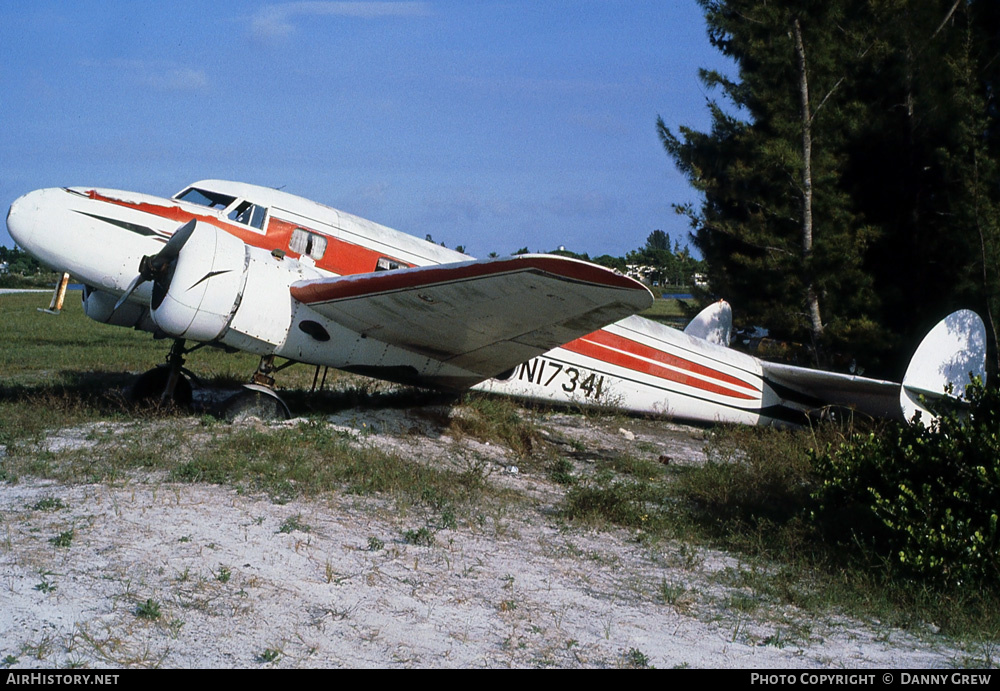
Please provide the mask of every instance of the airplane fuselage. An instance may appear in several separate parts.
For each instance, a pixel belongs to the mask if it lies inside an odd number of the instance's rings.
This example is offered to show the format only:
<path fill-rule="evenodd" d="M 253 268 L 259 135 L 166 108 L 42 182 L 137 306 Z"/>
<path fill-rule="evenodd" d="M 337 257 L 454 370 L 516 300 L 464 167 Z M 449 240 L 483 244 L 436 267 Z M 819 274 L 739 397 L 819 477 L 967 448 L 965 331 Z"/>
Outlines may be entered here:
<path fill-rule="evenodd" d="M 23 196 L 12 205 L 6 223 L 18 244 L 52 269 L 69 273 L 85 284 L 84 309 L 97 321 L 156 332 L 168 321 L 170 336 L 217 343 L 263 355 L 274 355 L 415 384 L 438 385 L 442 383 L 546 401 L 615 406 L 634 411 L 697 421 L 755 423 L 786 420 L 809 407 L 770 387 L 756 358 L 637 316 L 629 317 L 524 362 L 492 378 L 425 356 L 427 349 L 386 345 L 362 330 L 348 328 L 289 296 L 295 283 L 322 276 L 344 276 L 469 261 L 466 255 L 288 193 L 247 184 L 210 180 L 192 184 L 170 199 L 122 191 L 81 187 L 44 189 Z M 205 284 L 197 298 L 182 298 L 171 316 L 151 317 L 150 304 L 159 302 L 151 283 L 142 284 L 119 309 L 114 306 L 133 280 L 140 260 L 159 251 L 178 226 L 193 219 L 205 228 L 194 238 L 188 264 L 176 268 L 189 273 L 191 285 Z"/>

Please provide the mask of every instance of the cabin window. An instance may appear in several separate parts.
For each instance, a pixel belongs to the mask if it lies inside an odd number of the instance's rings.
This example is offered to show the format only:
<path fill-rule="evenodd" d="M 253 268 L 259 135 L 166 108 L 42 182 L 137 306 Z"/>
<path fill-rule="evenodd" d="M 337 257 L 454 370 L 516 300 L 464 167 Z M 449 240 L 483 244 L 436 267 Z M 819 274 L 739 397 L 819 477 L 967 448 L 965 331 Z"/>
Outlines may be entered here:
<path fill-rule="evenodd" d="M 175 196 L 176 200 L 187 202 L 214 209 L 222 210 L 229 206 L 235 201 L 234 197 L 191 187 Z"/>
<path fill-rule="evenodd" d="M 311 232 L 301 228 L 295 228 L 292 233 L 289 243 L 289 248 L 291 252 L 299 254 L 301 256 L 308 256 L 317 260 L 322 258 L 327 247 L 327 239 L 325 236 Z"/>
<path fill-rule="evenodd" d="M 266 208 L 252 203 L 248 201 L 242 201 L 228 216 L 231 220 L 254 227 L 259 230 L 263 230 L 265 217 L 267 210 Z"/>
<path fill-rule="evenodd" d="M 378 259 L 375 271 L 386 271 L 407 268 L 403 263 L 386 257 L 382 257 Z"/>

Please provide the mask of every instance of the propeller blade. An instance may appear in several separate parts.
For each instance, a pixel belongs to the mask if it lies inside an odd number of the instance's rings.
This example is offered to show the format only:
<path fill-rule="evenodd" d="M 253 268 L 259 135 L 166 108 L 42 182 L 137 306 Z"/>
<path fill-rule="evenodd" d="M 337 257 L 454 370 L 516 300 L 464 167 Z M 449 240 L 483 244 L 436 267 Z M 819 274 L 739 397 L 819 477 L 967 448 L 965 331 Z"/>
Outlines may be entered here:
<path fill-rule="evenodd" d="M 114 306 L 112 313 L 113 314 L 123 305 L 139 285 L 145 280 L 142 274 L 138 274 L 133 280 L 123 295 L 119 299 Z"/>
<path fill-rule="evenodd" d="M 156 254 L 143 256 L 139 265 L 138 274 L 132 281 L 126 291 L 119 299 L 112 310 L 112 314 L 118 310 L 128 299 L 135 290 L 145 281 L 158 280 L 164 278 L 164 271 L 178 256 L 181 250 L 192 234 L 197 224 L 196 220 L 192 219 L 177 230 Z"/>
<path fill-rule="evenodd" d="M 150 258 L 150 267 L 155 271 L 159 271 L 170 262 L 176 259 L 184 245 L 192 234 L 196 226 L 197 221 L 193 219 L 178 229 L 159 252 Z"/>

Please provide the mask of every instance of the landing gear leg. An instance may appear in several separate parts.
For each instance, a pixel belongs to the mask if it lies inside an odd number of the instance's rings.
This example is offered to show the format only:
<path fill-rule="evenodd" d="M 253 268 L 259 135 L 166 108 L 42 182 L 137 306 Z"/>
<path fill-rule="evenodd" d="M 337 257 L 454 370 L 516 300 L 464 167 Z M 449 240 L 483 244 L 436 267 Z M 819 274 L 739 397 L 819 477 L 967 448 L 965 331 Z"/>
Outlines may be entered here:
<path fill-rule="evenodd" d="M 143 403 L 158 402 L 162 404 L 170 402 L 182 407 L 188 407 L 192 401 L 192 387 L 187 375 L 190 374 L 183 368 L 185 351 L 183 339 L 175 339 L 166 359 L 166 363 L 144 373 L 133 386 L 131 398 L 134 403 Z"/>
<path fill-rule="evenodd" d="M 274 363 L 274 355 L 262 357 L 257 370 L 252 377 L 251 384 L 244 385 L 243 389 L 221 403 L 218 408 L 217 417 L 231 422 L 251 418 L 256 418 L 266 421 L 290 419 L 291 414 L 287 406 L 274 390 L 274 379 L 272 375 L 276 370 Z"/>

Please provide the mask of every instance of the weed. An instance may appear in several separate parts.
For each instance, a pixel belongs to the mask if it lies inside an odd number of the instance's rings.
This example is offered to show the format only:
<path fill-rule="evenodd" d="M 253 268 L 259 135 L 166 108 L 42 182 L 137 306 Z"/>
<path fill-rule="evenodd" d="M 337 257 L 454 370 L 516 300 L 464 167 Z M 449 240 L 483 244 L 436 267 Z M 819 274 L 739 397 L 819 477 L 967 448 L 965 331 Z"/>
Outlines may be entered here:
<path fill-rule="evenodd" d="M 564 457 L 560 457 L 552 462 L 548 470 L 549 477 L 556 483 L 568 486 L 575 484 L 578 480 L 573 474 L 574 467 L 572 461 Z"/>
<path fill-rule="evenodd" d="M 536 425 L 523 417 L 521 408 L 510 399 L 478 394 L 469 394 L 464 399 L 463 406 L 452 419 L 451 425 L 454 432 L 467 435 L 480 440 L 504 444 L 521 457 L 531 453 L 539 435 Z"/>
<path fill-rule="evenodd" d="M 141 619 L 152 621 L 158 620 L 161 616 L 161 610 L 160 605 L 158 602 L 148 598 L 145 602 L 139 604 L 135 610 L 135 616 Z"/>
<path fill-rule="evenodd" d="M 786 641 L 779 629 L 777 632 L 764 638 L 761 644 L 765 646 L 771 646 L 782 650 L 786 646 Z"/>
<path fill-rule="evenodd" d="M 517 609 L 518 605 L 516 601 L 511 599 L 502 601 L 499 605 L 498 608 L 500 612 L 512 612 Z"/>
<path fill-rule="evenodd" d="M 24 653 L 29 655 L 38 660 L 43 660 L 49 656 L 53 651 L 53 639 L 48 635 L 43 635 L 39 642 L 34 644 L 30 643 L 25 644 L 22 649 Z"/>
<path fill-rule="evenodd" d="M 61 533 L 55 537 L 50 538 L 49 542 L 55 546 L 61 548 L 66 548 L 70 547 L 75 536 L 75 531 L 71 529 Z"/>
<path fill-rule="evenodd" d="M 623 654 L 623 666 L 632 669 L 652 669 L 648 656 L 637 648 L 630 648 L 627 652 Z"/>
<path fill-rule="evenodd" d="M 671 605 L 676 605 L 688 590 L 682 585 L 672 581 L 668 582 L 666 578 L 662 578 L 660 586 L 660 596 L 664 603 Z"/>
<path fill-rule="evenodd" d="M 18 663 L 18 659 L 15 655 L 7 654 L 0 663 L 0 667 L 9 668 L 14 665 Z"/>
<path fill-rule="evenodd" d="M 457 519 L 453 508 L 449 506 L 443 509 L 440 516 L 440 528 L 453 530 L 457 528 Z"/>
<path fill-rule="evenodd" d="M 425 546 L 429 547 L 435 545 L 435 532 L 425 526 L 415 530 L 411 529 L 406 531 L 403 536 L 406 543 L 419 546 Z"/>
<path fill-rule="evenodd" d="M 220 565 L 219 570 L 215 574 L 215 578 L 218 582 L 223 583 L 227 583 L 230 581 L 232 574 L 231 570 L 227 567 L 223 565 Z"/>
<path fill-rule="evenodd" d="M 311 528 L 309 525 L 302 523 L 300 514 L 286 518 L 279 528 L 278 533 L 291 533 L 295 531 L 302 532 L 310 532 Z"/>
<path fill-rule="evenodd" d="M 49 582 L 43 575 L 41 582 L 34 586 L 34 590 L 42 592 L 47 594 L 52 592 L 56 590 L 56 586 Z"/>
<path fill-rule="evenodd" d="M 173 618 L 167 625 L 171 638 L 178 638 L 181 629 L 184 625 L 184 621 L 177 618 Z"/>
<path fill-rule="evenodd" d="M 277 662 L 282 656 L 282 651 L 279 649 L 271 648 L 267 648 L 256 657 L 257 661 L 263 664 Z"/>
<path fill-rule="evenodd" d="M 385 545 L 384 541 L 374 536 L 370 536 L 367 543 L 369 551 L 379 551 L 383 549 Z"/>
<path fill-rule="evenodd" d="M 725 607 L 728 609 L 743 613 L 750 613 L 754 612 L 759 608 L 760 604 L 758 599 L 745 593 L 738 592 L 726 598 Z"/>
<path fill-rule="evenodd" d="M 797 430 L 777 430 L 761 428 L 736 427 L 717 430 L 710 438 L 706 450 L 707 462 L 678 476 L 677 491 L 693 509 L 695 518 L 707 527 L 716 526 L 716 534 L 735 530 L 741 533 L 750 532 L 764 520 L 774 524 L 784 524 L 801 513 L 808 503 L 813 474 L 806 452 L 816 440 L 810 433 Z"/>
<path fill-rule="evenodd" d="M 50 497 L 46 497 L 39 500 L 33 504 L 31 508 L 34 510 L 45 511 L 52 511 L 64 509 L 66 506 L 60 498 Z"/>

